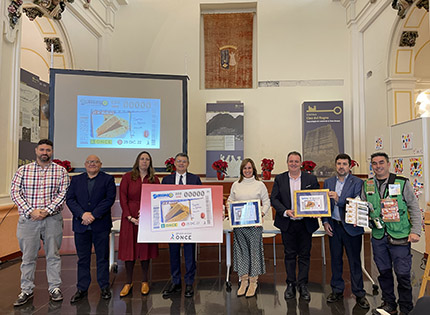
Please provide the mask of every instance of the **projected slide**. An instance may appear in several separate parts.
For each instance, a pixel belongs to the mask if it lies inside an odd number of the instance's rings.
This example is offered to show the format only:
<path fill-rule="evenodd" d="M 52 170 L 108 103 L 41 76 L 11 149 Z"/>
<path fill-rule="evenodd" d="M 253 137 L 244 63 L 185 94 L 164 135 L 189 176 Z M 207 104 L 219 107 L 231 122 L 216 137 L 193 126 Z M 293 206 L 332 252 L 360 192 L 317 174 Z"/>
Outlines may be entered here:
<path fill-rule="evenodd" d="M 135 148 L 156 149 L 160 149 L 160 99 L 132 98 L 109 97 L 77 95 L 77 148 Z"/>

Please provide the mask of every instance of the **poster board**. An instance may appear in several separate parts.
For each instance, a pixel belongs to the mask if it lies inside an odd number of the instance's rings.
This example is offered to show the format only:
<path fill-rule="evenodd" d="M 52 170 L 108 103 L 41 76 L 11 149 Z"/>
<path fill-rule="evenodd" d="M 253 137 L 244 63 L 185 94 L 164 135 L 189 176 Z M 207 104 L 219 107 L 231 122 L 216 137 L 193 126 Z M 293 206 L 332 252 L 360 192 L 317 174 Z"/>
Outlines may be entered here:
<path fill-rule="evenodd" d="M 430 118 L 426 117 L 423 117 L 393 125 L 390 130 L 391 136 L 391 153 L 390 157 L 391 167 L 389 171 L 408 178 L 410 183 L 413 187 L 418 200 L 423 217 L 426 207 L 426 203 L 430 201 L 430 188 L 429 183 L 430 173 L 428 156 L 429 158 L 430 139 L 428 136 L 430 133 Z M 421 236 L 419 243 L 412 243 L 412 248 L 420 253 L 424 253 L 425 249 L 425 243 L 424 220 L 423 220 Z"/>
<path fill-rule="evenodd" d="M 223 186 L 195 185 L 160 185 L 146 184 L 142 186 L 140 212 L 139 221 L 138 242 L 143 243 L 222 243 L 223 239 Z"/>

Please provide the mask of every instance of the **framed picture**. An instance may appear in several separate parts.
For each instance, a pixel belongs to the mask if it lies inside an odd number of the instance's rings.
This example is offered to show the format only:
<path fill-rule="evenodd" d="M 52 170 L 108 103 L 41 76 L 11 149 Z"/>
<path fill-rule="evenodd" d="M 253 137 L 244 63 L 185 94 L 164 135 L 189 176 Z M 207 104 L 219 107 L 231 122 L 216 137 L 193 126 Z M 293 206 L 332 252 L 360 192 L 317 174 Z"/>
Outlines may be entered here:
<path fill-rule="evenodd" d="M 260 200 L 249 200 L 247 201 L 231 202 L 228 213 L 230 221 L 231 228 L 241 227 L 254 226 L 262 226 L 262 220 L 260 206 Z"/>
<path fill-rule="evenodd" d="M 331 217 L 330 199 L 328 195 L 329 189 L 320 189 L 318 190 L 300 190 L 294 192 L 294 212 L 295 216 L 300 217 Z"/>

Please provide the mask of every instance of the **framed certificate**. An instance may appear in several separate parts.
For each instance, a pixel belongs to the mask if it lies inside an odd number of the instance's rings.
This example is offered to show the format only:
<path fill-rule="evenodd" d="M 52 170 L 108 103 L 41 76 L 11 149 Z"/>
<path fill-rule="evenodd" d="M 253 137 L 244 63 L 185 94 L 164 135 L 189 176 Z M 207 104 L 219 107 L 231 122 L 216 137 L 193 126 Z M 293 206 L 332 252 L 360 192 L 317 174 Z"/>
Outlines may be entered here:
<path fill-rule="evenodd" d="M 320 189 L 318 190 L 300 190 L 294 192 L 294 212 L 295 216 L 300 217 L 331 217 L 330 200 L 328 195 L 329 189 Z"/>
<path fill-rule="evenodd" d="M 232 228 L 240 227 L 255 226 L 262 226 L 262 220 L 260 208 L 260 200 L 247 200 L 249 201 L 230 202 L 230 207 L 228 212 L 230 223 Z"/>

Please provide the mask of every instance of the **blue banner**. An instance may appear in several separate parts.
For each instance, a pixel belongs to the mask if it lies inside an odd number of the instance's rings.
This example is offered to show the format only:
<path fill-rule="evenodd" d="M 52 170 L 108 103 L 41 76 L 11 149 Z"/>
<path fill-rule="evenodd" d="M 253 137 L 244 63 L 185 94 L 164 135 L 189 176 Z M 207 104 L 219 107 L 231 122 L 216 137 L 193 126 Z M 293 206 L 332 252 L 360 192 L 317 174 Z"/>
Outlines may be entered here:
<path fill-rule="evenodd" d="M 314 170 L 315 175 L 321 177 L 329 177 L 335 175 L 335 157 L 340 153 L 344 153 L 344 137 L 343 114 L 343 101 L 317 101 L 315 102 L 304 102 L 302 105 L 303 129 L 302 135 L 303 159 L 305 161 L 309 160 L 315 162 L 316 166 Z"/>

